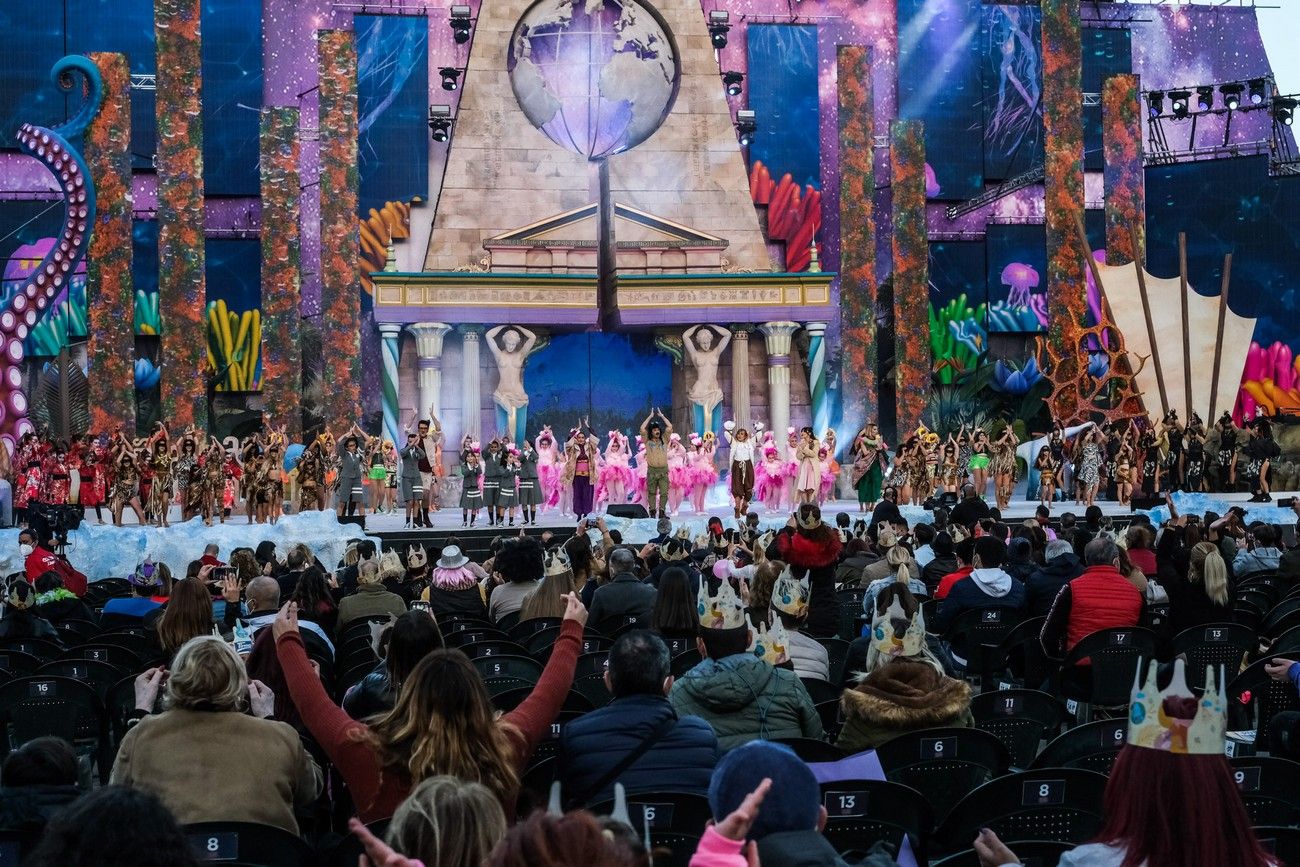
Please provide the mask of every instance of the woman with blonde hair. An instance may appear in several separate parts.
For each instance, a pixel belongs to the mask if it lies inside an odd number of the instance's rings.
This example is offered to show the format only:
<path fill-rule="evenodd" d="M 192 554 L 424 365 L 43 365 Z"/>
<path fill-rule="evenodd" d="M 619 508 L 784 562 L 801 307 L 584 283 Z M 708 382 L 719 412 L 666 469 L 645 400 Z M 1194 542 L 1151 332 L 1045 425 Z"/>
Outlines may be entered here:
<path fill-rule="evenodd" d="M 473 663 L 459 650 L 436 650 L 423 657 L 400 686 L 393 710 L 371 719 L 369 725 L 353 720 L 331 700 L 308 658 L 298 628 L 296 604 L 286 603 L 272 626 L 278 656 L 293 702 L 310 732 L 340 772 L 354 798 L 359 817 L 367 823 L 390 817 L 414 787 L 429 777 L 447 774 L 485 785 L 495 795 L 506 813 L 513 814 L 524 765 L 559 713 L 571 685 L 587 613 L 575 595 L 569 595 L 563 624 L 546 667 L 529 696 L 516 709 L 496 717 L 485 686 Z"/>
<path fill-rule="evenodd" d="M 215 626 L 212 598 L 205 581 L 198 578 L 177 581 L 156 625 L 156 629 L 162 649 L 169 656 L 176 653 L 186 642 L 193 638 L 212 634 Z"/>
<path fill-rule="evenodd" d="M 507 832 L 507 822 L 499 802 L 490 789 L 478 783 L 464 781 L 453 776 L 439 775 L 423 781 L 396 810 L 385 834 L 385 841 L 396 853 L 439 867 L 480 867 Z"/>
<path fill-rule="evenodd" d="M 384 576 L 380 561 L 369 559 L 361 561 L 358 567 L 356 592 L 343 598 L 339 603 L 336 630 L 340 638 L 348 623 L 362 618 L 387 615 L 398 618 L 408 609 L 401 597 L 387 589 L 382 580 Z M 403 572 L 399 559 L 397 565 L 397 575 Z M 391 553 L 387 551 L 385 558 Z"/>
<path fill-rule="evenodd" d="M 877 579 L 867 584 L 863 602 L 864 611 L 869 617 L 872 613 L 876 598 L 883 590 L 896 582 L 906 586 L 914 596 L 929 597 L 926 585 L 920 576 L 920 570 L 908 550 L 903 545 L 895 545 L 889 548 L 883 562 L 887 564 L 894 574 Z"/>
<path fill-rule="evenodd" d="M 306 806 L 318 796 L 322 783 L 321 772 L 302 745 L 299 735 L 289 724 L 268 719 L 274 711 L 274 695 L 261 682 L 249 680 L 242 660 L 227 641 L 213 635 L 201 635 L 183 643 L 167 671 L 155 667 L 141 674 L 135 681 L 136 710 L 114 761 L 110 782 L 145 790 L 157 795 L 183 824 L 213 821 L 260 823 L 299 833 L 294 806 Z M 152 713 L 165 680 L 164 712 Z M 211 769 L 196 786 L 195 771 L 200 768 Z"/>
<path fill-rule="evenodd" d="M 1232 603 L 1227 566 L 1215 543 L 1202 541 L 1195 544 L 1190 551 L 1185 579 L 1175 578 L 1166 582 L 1164 588 L 1168 594 L 1170 603 L 1170 624 L 1174 634 L 1192 627 L 1213 623 L 1232 623 Z"/>

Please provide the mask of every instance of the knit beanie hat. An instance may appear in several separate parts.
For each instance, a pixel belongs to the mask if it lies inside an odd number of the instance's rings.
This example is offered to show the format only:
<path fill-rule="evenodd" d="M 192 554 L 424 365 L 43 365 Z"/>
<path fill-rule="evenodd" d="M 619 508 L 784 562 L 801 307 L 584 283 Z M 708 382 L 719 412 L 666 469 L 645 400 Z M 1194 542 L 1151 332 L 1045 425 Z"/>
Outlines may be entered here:
<path fill-rule="evenodd" d="M 794 831 L 810 831 L 816 829 L 821 802 L 819 786 L 811 770 L 789 747 L 767 741 L 757 740 L 732 750 L 721 759 L 714 770 L 708 792 L 708 799 L 715 822 L 719 822 L 740 806 L 744 799 L 766 778 L 771 778 L 777 785 L 765 799 L 749 832 L 748 839 L 758 840 L 775 833 Z"/>

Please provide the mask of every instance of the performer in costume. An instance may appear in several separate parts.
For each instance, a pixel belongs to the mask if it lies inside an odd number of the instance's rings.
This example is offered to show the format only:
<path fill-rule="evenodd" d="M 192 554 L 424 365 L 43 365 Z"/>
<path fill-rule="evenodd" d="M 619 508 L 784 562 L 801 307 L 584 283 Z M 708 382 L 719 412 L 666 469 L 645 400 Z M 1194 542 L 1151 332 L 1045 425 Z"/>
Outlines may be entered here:
<path fill-rule="evenodd" d="M 813 504 L 821 481 L 819 457 L 820 444 L 817 440 L 811 427 L 803 427 L 794 454 L 799 466 L 795 483 L 795 488 L 800 504 Z"/>
<path fill-rule="evenodd" d="M 400 450 L 399 497 L 405 505 L 405 529 L 412 529 L 421 518 L 421 509 L 423 505 L 423 475 L 420 469 L 421 459 L 425 457 L 419 434 L 408 431 L 405 446 Z M 462 463 L 466 459 L 462 455 Z"/>
<path fill-rule="evenodd" d="M 106 453 L 104 446 L 96 439 L 86 450 L 81 469 L 81 502 L 84 507 L 94 509 L 98 525 L 103 525 L 102 507 L 106 500 L 106 476 L 104 464 Z"/>
<path fill-rule="evenodd" d="M 224 524 L 224 509 L 223 505 L 225 452 L 222 444 L 213 436 L 209 446 L 191 477 L 190 484 L 186 491 L 186 511 L 193 515 L 201 515 L 206 526 L 211 526 L 213 515 L 218 515 Z"/>
<path fill-rule="evenodd" d="M 798 492 L 797 484 L 800 466 L 800 461 L 797 456 L 801 443 L 801 437 L 798 431 L 793 427 L 788 427 L 787 432 L 787 437 L 784 454 L 786 466 L 786 481 L 783 489 L 782 506 L 783 510 L 792 510 L 794 506 L 802 502 Z"/>
<path fill-rule="evenodd" d="M 1186 442 L 1184 456 L 1184 482 L 1185 488 L 1188 492 L 1199 493 L 1204 490 L 1206 455 L 1205 442 L 1203 430 L 1196 428 L 1189 424 L 1186 434 Z"/>
<path fill-rule="evenodd" d="M 364 460 L 366 471 L 366 481 L 369 491 L 372 511 L 377 514 L 383 511 L 386 498 L 386 486 L 388 475 L 384 465 L 384 451 L 388 443 L 380 438 L 367 438 Z"/>
<path fill-rule="evenodd" d="M 298 461 L 299 513 L 311 510 L 326 510 L 325 483 L 326 465 L 322 435 L 305 448 Z M 247 476 L 248 464 L 246 459 L 243 465 Z"/>
<path fill-rule="evenodd" d="M 190 510 L 189 486 L 194 479 L 200 477 L 199 457 L 192 427 L 185 432 L 179 444 L 179 452 L 173 467 L 173 475 L 182 513 L 182 521 L 188 521 L 197 514 Z"/>
<path fill-rule="evenodd" d="M 754 458 L 754 444 L 751 440 L 749 430 L 744 427 L 737 428 L 735 420 L 724 423 L 724 434 L 729 445 L 731 462 L 729 477 L 729 484 L 734 510 L 734 517 L 738 520 L 747 513 L 750 501 L 754 499 L 756 480 L 756 468 Z M 756 432 L 760 426 L 755 425 Z"/>
<path fill-rule="evenodd" d="M 950 491 L 956 493 L 960 488 L 961 473 L 958 456 L 958 447 L 956 441 L 950 432 L 940 451 L 938 471 L 938 483 L 935 495 L 941 496 Z"/>
<path fill-rule="evenodd" d="M 495 438 L 488 442 L 482 458 L 483 494 L 483 504 L 487 511 L 488 526 L 496 526 L 502 522 L 501 504 L 502 472 L 502 443 Z"/>
<path fill-rule="evenodd" d="M 561 473 L 559 449 L 550 426 L 544 426 L 536 440 L 537 468 L 540 505 L 544 511 L 556 508 L 559 502 L 559 490 L 561 486 Z"/>
<path fill-rule="evenodd" d="M 664 437 L 673 435 L 672 423 L 655 407 L 639 427 L 645 448 L 644 460 L 639 462 L 645 464 L 647 481 L 646 496 L 646 505 L 651 517 L 665 517 L 669 509 L 670 479 L 667 442 Z"/>
<path fill-rule="evenodd" d="M 755 469 L 755 496 L 758 501 L 763 503 L 765 512 L 770 514 L 779 511 L 786 481 L 786 465 L 775 445 L 770 443 L 764 446 L 762 460 Z"/>
<path fill-rule="evenodd" d="M 1165 442 L 1167 451 L 1163 462 L 1166 478 L 1166 484 L 1169 490 L 1173 491 L 1181 488 L 1183 483 L 1183 453 L 1185 432 L 1178 418 L 1177 410 L 1171 409 L 1162 421 L 1161 432 Z"/>
<path fill-rule="evenodd" d="M 605 460 L 600 472 L 600 483 L 599 487 L 603 494 L 598 494 L 598 500 L 604 499 L 609 503 L 619 505 L 626 503 L 629 491 L 634 487 L 635 481 L 630 466 L 630 455 L 628 449 L 628 439 L 616 430 L 609 432 L 604 456 Z"/>
<path fill-rule="evenodd" d="M 673 432 L 669 437 L 669 442 L 667 448 L 667 455 L 669 486 L 669 515 L 675 515 L 679 513 L 683 501 L 690 488 L 690 475 L 687 465 L 687 454 L 680 435 Z"/>
<path fill-rule="evenodd" d="M 462 491 L 460 501 L 460 507 L 462 511 L 462 526 L 474 526 L 478 511 L 483 502 L 483 496 L 480 480 L 481 467 L 477 449 L 464 453 L 460 471 L 462 479 Z"/>
<path fill-rule="evenodd" d="M 820 505 L 832 498 L 835 480 L 834 464 L 831 449 L 826 444 L 822 444 L 818 451 L 818 461 L 820 473 L 820 482 L 815 501 Z"/>
<path fill-rule="evenodd" d="M 1078 465 L 1078 479 L 1082 490 L 1083 504 L 1088 507 L 1094 504 L 1100 482 L 1099 468 L 1103 459 L 1102 445 L 1103 437 L 1100 429 L 1094 425 L 1089 430 L 1080 433 L 1081 444 Z"/>
<path fill-rule="evenodd" d="M 594 436 L 589 436 L 590 430 L 589 424 L 584 421 L 566 444 L 566 485 L 571 491 L 573 512 L 579 522 L 593 510 L 594 484 L 595 475 L 598 469 L 598 445 Z"/>
<path fill-rule="evenodd" d="M 518 449 L 511 443 L 506 445 L 501 457 L 502 467 L 500 478 L 500 489 L 499 493 L 500 513 L 505 515 L 508 520 L 508 526 L 514 527 L 519 474 L 521 466 L 518 455 Z"/>
<path fill-rule="evenodd" d="M 442 426 L 432 406 L 429 407 L 429 419 L 421 419 L 416 423 L 421 448 L 425 456 L 420 464 L 422 495 L 422 504 L 420 514 L 416 522 L 417 526 L 433 527 L 428 515 L 431 511 L 436 512 L 439 507 L 437 492 L 438 483 L 445 471 L 441 466 L 442 449 L 444 437 Z"/>
<path fill-rule="evenodd" d="M 365 518 L 364 457 L 362 444 L 368 437 L 354 422 L 336 450 L 339 469 L 337 481 L 337 517 L 357 515 L 358 506 L 360 516 Z"/>
<path fill-rule="evenodd" d="M 1237 458 L 1237 449 L 1239 438 L 1239 432 L 1234 423 L 1231 413 L 1225 410 L 1216 425 L 1219 436 L 1218 447 L 1215 452 L 1215 491 L 1220 492 L 1230 492 L 1235 489 Z"/>
<path fill-rule="evenodd" d="M 538 464 L 539 454 L 530 440 L 525 439 L 519 454 L 518 499 L 521 510 L 521 524 L 536 526 L 537 509 L 541 502 L 541 494 L 539 484 Z"/>
<path fill-rule="evenodd" d="M 109 499 L 110 510 L 114 526 L 123 526 L 122 515 L 125 506 L 130 505 L 141 525 L 145 524 L 144 510 L 139 497 L 139 488 L 140 466 L 134 445 L 119 432 L 114 435 L 111 452 L 114 469 L 114 480 Z"/>
<path fill-rule="evenodd" d="M 884 471 L 886 445 L 878 432 L 877 425 L 873 422 L 868 422 L 859 432 L 855 438 L 850 451 L 853 461 L 851 480 L 857 492 L 860 513 L 874 510 L 875 504 L 879 500 Z"/>
<path fill-rule="evenodd" d="M 971 456 L 969 460 L 969 467 L 978 497 L 985 498 L 987 493 L 988 473 L 991 461 L 990 453 L 991 447 L 986 433 L 981 428 L 976 428 L 973 434 L 971 442 Z"/>
<path fill-rule="evenodd" d="M 632 501 L 647 506 L 648 468 L 646 462 L 646 447 L 644 438 L 638 434 L 636 440 L 635 466 L 633 468 L 634 484 Z"/>
<path fill-rule="evenodd" d="M 150 451 L 149 460 L 153 478 L 146 510 L 158 525 L 164 527 L 170 526 L 168 516 L 173 494 L 172 485 L 172 467 L 174 459 L 166 429 L 162 422 L 158 422 L 156 430 L 149 440 Z"/>
<path fill-rule="evenodd" d="M 991 468 L 994 481 L 995 497 L 998 509 L 1003 510 L 1007 509 L 1015 485 L 1017 468 L 1015 449 L 1019 441 L 1012 425 L 1008 424 L 992 446 Z"/>
<path fill-rule="evenodd" d="M 1039 490 L 1040 504 L 1048 507 L 1055 497 L 1058 469 L 1058 465 L 1052 454 L 1050 445 L 1043 445 L 1035 461 L 1034 466 L 1039 476 Z"/>
<path fill-rule="evenodd" d="M 706 432 L 704 437 L 692 436 L 692 447 L 687 457 L 690 482 L 690 493 L 693 511 L 697 516 L 705 512 L 705 501 L 708 490 L 717 483 L 719 475 L 714 460 L 716 449 L 716 439 L 711 432 Z"/>
<path fill-rule="evenodd" d="M 1116 497 L 1121 506 L 1129 505 L 1134 487 L 1133 476 L 1134 472 L 1133 461 L 1133 450 L 1127 438 L 1122 438 L 1116 455 L 1115 462 Z"/>

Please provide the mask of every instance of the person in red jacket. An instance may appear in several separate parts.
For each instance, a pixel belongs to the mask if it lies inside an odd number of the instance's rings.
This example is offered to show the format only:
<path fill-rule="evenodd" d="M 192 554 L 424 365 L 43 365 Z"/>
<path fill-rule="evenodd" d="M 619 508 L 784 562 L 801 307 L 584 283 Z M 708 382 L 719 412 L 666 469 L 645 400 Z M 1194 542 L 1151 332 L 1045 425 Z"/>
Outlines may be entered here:
<path fill-rule="evenodd" d="M 495 718 L 486 687 L 470 661 L 460 650 L 434 650 L 420 661 L 400 687 L 392 710 L 370 720 L 369 725 L 354 720 L 330 698 L 306 653 L 298 627 L 296 603 L 285 603 L 272 626 L 278 658 L 294 704 L 311 734 L 342 775 L 354 799 L 358 815 L 366 824 L 389 818 L 414 787 L 428 777 L 445 774 L 486 785 L 499 797 L 506 815 L 514 815 L 522 771 L 536 747 L 558 715 L 572 683 L 587 613 L 575 594 L 570 593 L 560 633 L 538 683 L 518 708 Z"/>
<path fill-rule="evenodd" d="M 20 552 L 23 556 L 25 577 L 28 582 L 34 584 L 36 578 L 47 572 L 54 572 L 60 576 L 66 589 L 79 597 L 85 594 L 87 587 L 87 577 L 77 570 L 64 558 L 57 555 L 47 547 L 47 543 L 39 538 L 35 530 L 25 529 L 19 533 Z"/>
<path fill-rule="evenodd" d="M 955 545 L 953 551 L 959 566 L 957 570 L 942 577 L 939 582 L 933 596 L 937 600 L 944 600 L 957 582 L 969 576 L 974 571 L 973 559 L 975 544 L 974 538 L 968 537 Z"/>
<path fill-rule="evenodd" d="M 1142 622 L 1146 605 L 1145 598 L 1119 569 L 1120 553 L 1114 540 L 1104 535 L 1090 541 L 1084 548 L 1085 572 L 1062 587 L 1054 601 L 1040 635 L 1042 646 L 1049 657 L 1061 657 L 1086 636 L 1099 630 L 1137 626 Z M 1072 671 L 1064 672 L 1064 683 L 1082 688 L 1090 681 L 1090 667 L 1086 659 Z"/>

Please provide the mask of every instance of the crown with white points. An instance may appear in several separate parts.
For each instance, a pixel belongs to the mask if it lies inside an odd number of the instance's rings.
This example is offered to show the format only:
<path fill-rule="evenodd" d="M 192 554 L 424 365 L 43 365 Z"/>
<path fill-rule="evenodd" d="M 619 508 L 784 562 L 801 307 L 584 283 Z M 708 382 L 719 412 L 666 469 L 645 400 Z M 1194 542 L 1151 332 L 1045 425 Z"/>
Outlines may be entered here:
<path fill-rule="evenodd" d="M 810 593 L 810 579 L 807 571 L 801 579 L 796 579 L 788 563 L 775 582 L 771 598 L 771 607 L 786 614 L 798 617 L 802 616 L 807 612 Z"/>
<path fill-rule="evenodd" d="M 788 661 L 788 649 L 789 635 L 778 617 L 770 627 L 760 624 L 756 629 L 746 613 L 745 620 L 751 631 L 751 640 L 748 651 L 773 667 Z"/>
<path fill-rule="evenodd" d="M 909 618 L 900 598 L 896 595 L 884 612 L 873 606 L 870 649 L 876 653 L 889 657 L 911 657 L 920 654 L 925 645 L 925 626 L 924 615 L 919 607 Z"/>
<path fill-rule="evenodd" d="M 702 579 L 697 598 L 697 609 L 701 627 L 709 629 L 733 629 L 748 625 L 748 619 L 744 606 L 729 582 L 723 581 L 716 595 L 709 594 L 706 581 Z"/>
<path fill-rule="evenodd" d="M 556 549 L 548 553 L 544 571 L 545 577 L 550 577 L 567 574 L 571 572 L 571 565 L 569 559 L 562 549 Z"/>
<path fill-rule="evenodd" d="M 1141 666 L 1136 673 L 1131 697 L 1127 741 L 1129 745 L 1181 754 L 1208 755 L 1223 755 L 1225 746 L 1226 702 L 1220 690 L 1213 668 L 1207 666 L 1204 692 L 1198 700 L 1186 684 L 1184 659 L 1174 660 L 1173 675 L 1168 687 L 1162 691 L 1157 686 L 1158 663 L 1153 659 L 1148 666 L 1145 684 L 1140 682 Z"/>

